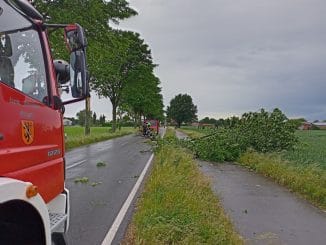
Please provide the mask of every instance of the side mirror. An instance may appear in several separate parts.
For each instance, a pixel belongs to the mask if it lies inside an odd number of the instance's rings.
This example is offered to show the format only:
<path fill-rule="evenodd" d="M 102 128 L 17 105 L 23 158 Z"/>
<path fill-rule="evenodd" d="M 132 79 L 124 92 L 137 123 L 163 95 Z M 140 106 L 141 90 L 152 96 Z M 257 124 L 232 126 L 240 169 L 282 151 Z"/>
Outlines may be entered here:
<path fill-rule="evenodd" d="M 85 54 L 83 50 L 77 50 L 73 52 L 72 52 L 70 56 L 70 74 L 71 88 L 72 96 L 75 98 L 81 98 L 89 96 L 88 75 L 86 74 L 88 74 L 86 66 L 86 59 Z"/>
<path fill-rule="evenodd" d="M 57 82 L 62 85 L 63 84 L 67 83 L 70 79 L 70 67 L 69 63 L 63 60 L 55 60 L 53 61 L 56 73 L 57 78 Z"/>
<path fill-rule="evenodd" d="M 65 39 L 68 49 L 69 47 L 70 52 L 75 52 L 73 51 L 80 50 L 86 48 L 87 44 L 86 35 L 85 37 L 84 29 L 78 24 L 71 24 L 73 25 L 69 25 L 64 28 L 65 32 Z"/>

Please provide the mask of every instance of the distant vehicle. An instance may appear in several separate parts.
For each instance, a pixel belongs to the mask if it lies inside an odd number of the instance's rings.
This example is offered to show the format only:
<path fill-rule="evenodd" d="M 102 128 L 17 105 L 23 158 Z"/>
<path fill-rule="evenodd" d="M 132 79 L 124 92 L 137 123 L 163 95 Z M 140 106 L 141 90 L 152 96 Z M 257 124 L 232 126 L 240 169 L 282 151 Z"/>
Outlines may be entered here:
<path fill-rule="evenodd" d="M 150 124 L 150 128 L 153 133 L 158 134 L 159 132 L 160 123 L 159 120 L 153 119 L 148 119 L 144 121 L 147 125 L 148 121 Z"/>

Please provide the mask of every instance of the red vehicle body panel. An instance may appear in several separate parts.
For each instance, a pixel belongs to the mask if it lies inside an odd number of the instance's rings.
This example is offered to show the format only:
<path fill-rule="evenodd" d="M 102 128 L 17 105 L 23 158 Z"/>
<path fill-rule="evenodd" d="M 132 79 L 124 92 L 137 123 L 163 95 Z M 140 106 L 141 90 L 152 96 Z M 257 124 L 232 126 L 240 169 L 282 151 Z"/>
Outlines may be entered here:
<path fill-rule="evenodd" d="M 51 106 L 46 105 L 33 98 L 26 95 L 20 91 L 0 82 L 0 134 L 4 135 L 0 143 L 0 177 L 8 177 L 30 182 L 37 186 L 40 194 L 45 202 L 49 202 L 55 197 L 63 191 L 65 170 L 64 161 L 64 152 L 62 114 L 58 110 L 54 110 Z M 55 82 L 55 74 L 51 55 L 46 33 L 39 28 L 38 30 L 41 41 L 44 57 L 46 57 L 45 64 L 50 101 L 52 101 L 53 96 L 58 94 Z M 29 145 L 24 142 L 23 135 L 23 121 L 31 122 L 33 126 L 33 140 Z"/>
<path fill-rule="evenodd" d="M 157 135 L 159 132 L 160 122 L 158 120 L 154 119 L 148 119 L 144 121 L 146 122 L 144 123 L 150 122 L 151 126 L 150 125 L 150 129 L 156 133 Z"/>

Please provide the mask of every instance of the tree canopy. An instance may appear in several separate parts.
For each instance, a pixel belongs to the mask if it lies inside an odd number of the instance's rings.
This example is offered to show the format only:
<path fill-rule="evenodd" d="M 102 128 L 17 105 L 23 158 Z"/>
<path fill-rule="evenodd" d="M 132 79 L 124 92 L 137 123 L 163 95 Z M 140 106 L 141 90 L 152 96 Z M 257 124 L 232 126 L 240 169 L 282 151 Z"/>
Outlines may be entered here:
<path fill-rule="evenodd" d="M 117 107 L 126 107 L 133 110 L 138 115 L 148 111 L 148 104 L 151 104 L 152 114 L 159 114 L 163 109 L 162 97 L 160 93 L 159 85 L 159 81 L 153 74 L 153 70 L 155 66 L 152 61 L 151 52 L 147 44 L 140 38 L 139 34 L 129 31 L 114 30 L 107 34 L 109 43 L 98 43 L 98 47 L 104 47 L 97 50 L 97 57 L 99 62 L 97 66 L 97 76 L 92 79 L 92 88 L 96 91 L 98 95 L 109 98 L 112 104 L 113 131 L 115 129 L 117 112 Z M 150 103 L 143 103 L 148 100 L 150 100 Z"/>
<path fill-rule="evenodd" d="M 170 101 L 170 106 L 168 106 L 167 111 L 167 115 L 168 119 L 172 119 L 176 122 L 178 127 L 180 127 L 182 123 L 188 123 L 197 120 L 197 106 L 193 104 L 193 102 L 191 96 L 187 94 L 180 94 L 176 96 Z"/>
<path fill-rule="evenodd" d="M 40 12 L 47 16 L 50 16 L 49 23 L 78 23 L 84 27 L 88 42 L 87 54 L 88 64 L 91 80 L 91 88 L 101 97 L 108 98 L 111 102 L 112 106 L 113 130 L 115 130 L 117 109 L 118 107 L 127 108 L 135 115 L 163 117 L 163 101 L 159 85 L 160 83 L 159 79 L 154 75 L 153 70 L 156 65 L 152 62 L 151 52 L 147 44 L 141 39 L 139 34 L 129 31 L 124 31 L 111 28 L 109 24 L 111 22 L 117 24 L 121 21 L 137 14 L 135 10 L 129 7 L 129 3 L 125 0 L 113 0 L 109 1 L 97 0 L 35 0 L 34 3 Z M 63 33 L 59 31 L 50 32 L 50 42 L 53 50 L 55 58 L 68 58 L 63 41 Z"/>

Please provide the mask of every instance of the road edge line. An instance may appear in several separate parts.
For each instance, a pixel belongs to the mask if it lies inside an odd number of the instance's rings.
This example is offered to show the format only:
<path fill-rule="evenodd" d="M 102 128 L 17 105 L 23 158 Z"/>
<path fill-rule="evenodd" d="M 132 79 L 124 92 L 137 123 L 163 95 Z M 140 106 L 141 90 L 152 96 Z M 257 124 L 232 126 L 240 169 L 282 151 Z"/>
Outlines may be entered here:
<path fill-rule="evenodd" d="M 112 242 L 129 208 L 141 184 L 153 159 L 154 158 L 154 154 L 153 152 L 146 164 L 141 174 L 125 202 L 120 210 L 113 223 L 105 237 L 101 244 L 104 245 L 110 245 Z"/>
<path fill-rule="evenodd" d="M 71 165 L 66 167 L 66 170 L 68 170 L 72 168 L 82 164 L 88 160 L 83 160 L 81 161 L 80 161 Z"/>

